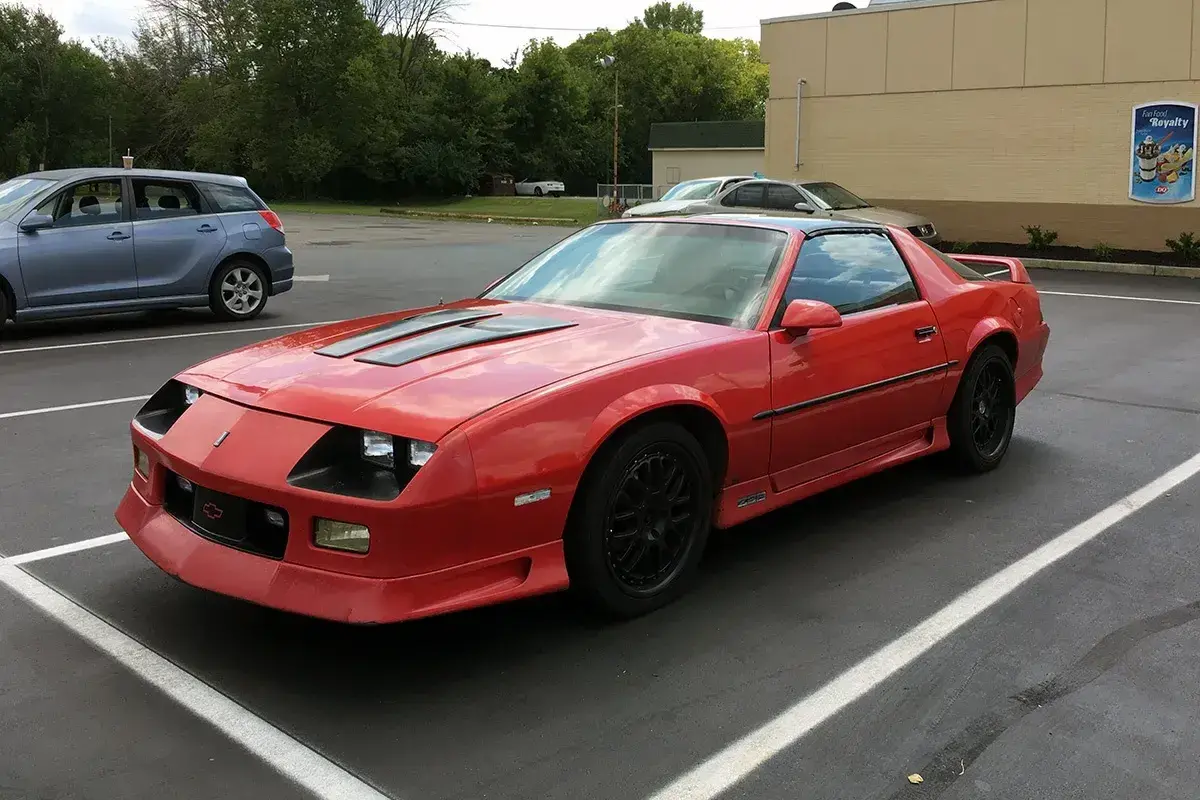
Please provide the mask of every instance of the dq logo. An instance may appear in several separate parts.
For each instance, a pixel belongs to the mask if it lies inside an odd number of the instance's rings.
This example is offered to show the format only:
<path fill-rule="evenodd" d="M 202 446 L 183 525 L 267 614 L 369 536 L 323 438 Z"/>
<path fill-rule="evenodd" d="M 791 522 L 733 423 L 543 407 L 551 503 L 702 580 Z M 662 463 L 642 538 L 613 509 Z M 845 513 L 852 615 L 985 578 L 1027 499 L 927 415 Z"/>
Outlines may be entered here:
<path fill-rule="evenodd" d="M 1169 187 L 1165 186 L 1157 186 L 1155 192 L 1160 195 L 1165 194 L 1169 191 Z"/>
<path fill-rule="evenodd" d="M 220 507 L 213 503 L 209 502 L 202 507 L 202 513 L 211 520 L 218 520 L 222 517 L 224 512 Z"/>

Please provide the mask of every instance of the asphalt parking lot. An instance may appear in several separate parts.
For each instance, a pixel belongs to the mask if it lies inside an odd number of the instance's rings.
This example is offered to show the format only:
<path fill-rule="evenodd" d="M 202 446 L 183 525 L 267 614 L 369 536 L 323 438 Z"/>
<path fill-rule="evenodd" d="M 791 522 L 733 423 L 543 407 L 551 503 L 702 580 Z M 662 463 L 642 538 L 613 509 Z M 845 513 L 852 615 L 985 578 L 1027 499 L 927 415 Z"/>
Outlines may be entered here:
<path fill-rule="evenodd" d="M 74 552 L 42 553 L 118 532 L 112 515 L 131 471 L 128 422 L 138 402 L 181 368 L 232 348 L 304 326 L 472 294 L 567 233 L 563 229 L 420 223 L 386 219 L 293 216 L 285 219 L 301 282 L 251 323 L 225 327 L 196 311 L 7 327 L 0 342 L 0 555 L 0 781 L 0 798 L 297 798 L 313 796 L 284 776 L 333 769 L 324 797 L 407 800 L 608 798 L 693 797 L 866 800 L 902 798 L 1195 798 L 1200 774 L 1200 476 L 1186 479 L 1135 509 L 1119 505 L 1100 532 L 880 679 L 857 678 L 853 668 L 993 576 L 1200 453 L 1200 281 L 1065 273 L 1035 274 L 1053 332 L 1043 383 L 1019 409 L 1016 438 L 1004 468 L 983 478 L 959 479 L 924 461 L 859 482 L 714 538 L 697 589 L 663 612 L 623 625 L 597 626 L 556 596 L 396 626 L 356 629 L 279 614 L 176 584 L 120 537 Z M 857 699 L 806 730 L 804 716 L 779 716 L 813 692 L 859 679 Z M 224 733 L 186 709 L 223 703 Z M 690 793 L 672 781 L 700 767 Z M 772 745 L 745 736 L 771 723 Z M 32 595 L 58 610 L 53 619 L 29 601 Z M 80 630 L 112 645 L 99 651 Z"/>

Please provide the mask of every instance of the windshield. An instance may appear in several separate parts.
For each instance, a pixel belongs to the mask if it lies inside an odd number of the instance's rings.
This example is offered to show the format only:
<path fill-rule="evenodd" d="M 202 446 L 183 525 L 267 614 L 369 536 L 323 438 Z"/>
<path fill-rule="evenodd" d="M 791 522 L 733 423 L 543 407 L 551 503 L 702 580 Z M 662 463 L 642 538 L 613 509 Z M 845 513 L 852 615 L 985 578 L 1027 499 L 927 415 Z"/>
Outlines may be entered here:
<path fill-rule="evenodd" d="M 492 299 L 539 302 L 627 311 L 748 328 L 756 324 L 789 236 L 781 231 L 745 226 L 671 222 L 647 223 L 613 223 L 597 225 L 573 235 L 523 266 L 483 296 Z"/>
<path fill-rule="evenodd" d="M 690 181 L 678 184 L 672 188 L 662 196 L 661 201 L 690 200 L 701 200 L 713 197 L 721 185 L 721 181 L 702 180 L 700 181 Z"/>
<path fill-rule="evenodd" d="M 829 182 L 803 183 L 803 188 L 824 203 L 829 209 L 837 211 L 842 210 L 869 208 L 870 204 L 837 184 Z"/>
<path fill-rule="evenodd" d="M 5 217 L 35 194 L 52 185 L 55 181 L 42 179 L 16 178 L 0 184 L 0 218 Z"/>

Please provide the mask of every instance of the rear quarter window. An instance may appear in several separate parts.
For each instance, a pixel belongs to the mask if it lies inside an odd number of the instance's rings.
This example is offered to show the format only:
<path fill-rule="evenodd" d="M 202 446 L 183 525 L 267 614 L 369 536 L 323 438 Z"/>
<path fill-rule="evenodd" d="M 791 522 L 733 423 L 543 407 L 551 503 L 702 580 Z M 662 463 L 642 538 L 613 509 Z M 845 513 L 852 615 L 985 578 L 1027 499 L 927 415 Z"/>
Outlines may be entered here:
<path fill-rule="evenodd" d="M 201 184 L 202 190 L 213 207 L 219 213 L 244 212 L 266 210 L 266 206 L 247 188 L 241 186 L 209 183 Z"/>

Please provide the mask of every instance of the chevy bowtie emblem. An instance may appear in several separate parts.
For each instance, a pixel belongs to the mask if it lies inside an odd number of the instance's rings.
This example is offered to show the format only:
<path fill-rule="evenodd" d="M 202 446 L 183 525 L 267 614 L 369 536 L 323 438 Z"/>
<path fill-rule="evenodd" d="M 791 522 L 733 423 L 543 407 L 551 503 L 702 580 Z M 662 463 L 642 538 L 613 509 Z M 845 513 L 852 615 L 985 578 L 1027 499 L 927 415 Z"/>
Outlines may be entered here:
<path fill-rule="evenodd" d="M 209 520 L 219 520 L 223 515 L 223 511 L 220 507 L 213 503 L 209 502 L 202 507 L 202 512 Z"/>
<path fill-rule="evenodd" d="M 226 439 L 229 435 L 229 431 L 225 431 L 217 438 L 213 444 L 213 448 L 219 447 Z"/>

